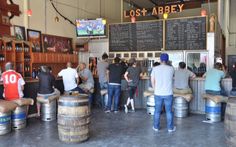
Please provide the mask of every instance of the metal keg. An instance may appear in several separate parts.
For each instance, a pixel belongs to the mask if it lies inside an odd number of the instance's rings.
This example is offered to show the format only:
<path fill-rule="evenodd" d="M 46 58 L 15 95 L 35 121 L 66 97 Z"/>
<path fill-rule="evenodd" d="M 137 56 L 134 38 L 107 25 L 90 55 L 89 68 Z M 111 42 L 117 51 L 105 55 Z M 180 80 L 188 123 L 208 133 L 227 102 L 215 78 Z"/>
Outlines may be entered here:
<path fill-rule="evenodd" d="M 12 116 L 12 128 L 15 129 L 21 129 L 26 127 L 27 110 L 27 108 L 29 106 L 19 106 L 13 111 Z"/>
<path fill-rule="evenodd" d="M 154 115 L 155 109 L 155 100 L 154 95 L 147 97 L 147 113 L 150 115 Z"/>
<path fill-rule="evenodd" d="M 179 118 L 186 117 L 188 116 L 188 102 L 182 97 L 175 97 L 174 100 L 174 107 L 173 105 L 174 109 L 174 113 L 175 117 L 181 117 Z"/>
<path fill-rule="evenodd" d="M 8 133 L 11 132 L 11 112 L 5 113 L 0 112 L 0 135 L 3 135 Z"/>
<path fill-rule="evenodd" d="M 40 112 L 41 120 L 46 121 L 51 121 L 56 119 L 57 113 L 57 107 L 56 109 L 57 104 L 57 100 L 56 99 L 54 100 L 49 103 L 45 103 L 41 104 Z"/>
<path fill-rule="evenodd" d="M 207 99 L 206 102 L 205 107 L 206 119 L 211 121 L 212 122 L 217 122 L 221 121 L 221 103 L 218 103 L 218 104 L 213 101 L 209 99 Z"/>

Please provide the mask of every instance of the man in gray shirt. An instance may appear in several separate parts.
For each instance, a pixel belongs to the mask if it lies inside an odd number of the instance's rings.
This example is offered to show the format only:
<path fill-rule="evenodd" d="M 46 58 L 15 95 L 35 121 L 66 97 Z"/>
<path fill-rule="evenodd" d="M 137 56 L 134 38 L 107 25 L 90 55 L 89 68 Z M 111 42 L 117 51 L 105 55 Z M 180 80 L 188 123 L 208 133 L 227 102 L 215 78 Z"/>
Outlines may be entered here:
<path fill-rule="evenodd" d="M 161 63 L 162 64 L 158 66 L 153 68 L 151 75 L 151 80 L 154 91 L 155 105 L 154 119 L 153 130 L 155 131 L 159 131 L 160 127 L 160 118 L 162 107 L 163 101 L 165 105 L 167 124 L 168 132 L 172 132 L 176 130 L 176 127 L 174 126 L 173 119 L 172 107 L 173 97 L 173 91 L 172 84 L 174 73 L 174 68 L 171 66 L 167 65 L 169 58 L 168 54 L 164 53 L 162 53 L 160 57 Z"/>
<path fill-rule="evenodd" d="M 78 86 L 86 92 L 90 92 L 89 91 L 94 88 L 94 81 L 93 76 L 90 70 L 86 68 L 86 64 L 84 63 L 80 63 L 79 68 L 79 72 L 78 74 L 82 81 L 82 82 L 83 83 Z"/>
<path fill-rule="evenodd" d="M 99 62 L 97 66 L 97 70 L 99 78 L 100 87 L 101 91 L 102 89 L 106 89 L 108 85 L 107 74 L 107 69 L 109 65 L 108 61 L 107 63 L 108 56 L 105 52 L 102 56 L 102 61 Z"/>
<path fill-rule="evenodd" d="M 196 77 L 196 75 L 192 72 L 186 69 L 186 64 L 184 62 L 180 62 L 179 65 L 179 66 L 178 70 L 175 71 L 174 78 L 174 92 L 178 93 L 181 90 L 186 92 L 187 93 L 192 93 L 190 88 L 189 87 L 189 81 L 190 77 L 192 79 Z"/>

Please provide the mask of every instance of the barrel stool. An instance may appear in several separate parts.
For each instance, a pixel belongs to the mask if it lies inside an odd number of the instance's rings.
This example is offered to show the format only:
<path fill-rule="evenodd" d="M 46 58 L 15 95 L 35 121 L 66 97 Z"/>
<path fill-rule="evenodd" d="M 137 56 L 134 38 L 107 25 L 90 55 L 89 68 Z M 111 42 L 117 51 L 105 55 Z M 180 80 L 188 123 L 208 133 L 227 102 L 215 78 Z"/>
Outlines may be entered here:
<path fill-rule="evenodd" d="M 226 102 L 228 99 L 228 97 L 226 97 L 219 95 L 203 94 L 202 97 L 205 98 L 205 106 L 206 120 L 213 123 L 216 122 L 220 122 L 222 118 L 221 115 L 221 102 Z"/>
<path fill-rule="evenodd" d="M 3 135 L 8 133 L 11 132 L 11 111 L 14 111 L 15 110 L 17 106 L 16 104 L 9 101 L 1 100 L 0 101 L 0 135 Z"/>
<path fill-rule="evenodd" d="M 146 104 L 147 114 L 152 115 L 154 115 L 155 109 L 155 104 L 154 93 L 153 89 L 148 90 L 144 91 L 144 93 L 143 94 L 146 99 Z"/>
<path fill-rule="evenodd" d="M 89 138 L 89 131 L 90 115 L 90 111 L 88 95 L 82 94 L 71 96 L 73 95 L 64 95 L 59 98 L 58 105 L 58 131 L 59 139 L 64 142 L 71 143 L 73 143 L 85 141 Z"/>
<path fill-rule="evenodd" d="M 189 112 L 189 103 L 192 99 L 193 97 L 192 92 L 190 88 L 186 89 L 174 89 L 174 97 L 173 95 L 174 99 L 173 105 L 174 111 L 174 116 L 179 118 L 183 118 L 188 116 Z"/>
<path fill-rule="evenodd" d="M 29 98 L 21 98 L 13 101 L 11 102 L 13 102 L 18 105 L 17 106 L 16 109 L 13 111 L 12 116 L 12 128 L 17 130 L 20 129 L 25 128 L 27 123 L 26 120 L 27 120 L 28 110 L 29 105 L 33 105 L 34 102 L 33 99 Z"/>
<path fill-rule="evenodd" d="M 174 97 L 174 105 L 173 103 L 174 111 L 174 116 L 177 117 L 181 118 L 186 117 L 188 116 L 189 108 L 188 102 L 184 99 L 186 98 L 180 97 Z"/>
<path fill-rule="evenodd" d="M 152 115 L 154 115 L 155 109 L 155 102 L 154 95 L 150 95 L 152 96 L 148 96 L 147 99 L 147 114 Z"/>
<path fill-rule="evenodd" d="M 235 147 L 236 145 L 236 134 L 235 136 L 236 132 L 236 97 L 229 97 L 229 99 L 227 103 L 225 115 L 224 126 L 225 130 L 225 134 L 227 145 L 230 147 Z"/>
<path fill-rule="evenodd" d="M 56 89 L 55 90 L 55 94 L 47 97 L 39 96 L 38 94 L 37 100 L 38 104 L 39 102 L 41 106 L 40 109 L 40 116 L 42 121 L 52 121 L 56 119 L 57 113 L 57 101 L 60 96 L 60 92 Z"/>

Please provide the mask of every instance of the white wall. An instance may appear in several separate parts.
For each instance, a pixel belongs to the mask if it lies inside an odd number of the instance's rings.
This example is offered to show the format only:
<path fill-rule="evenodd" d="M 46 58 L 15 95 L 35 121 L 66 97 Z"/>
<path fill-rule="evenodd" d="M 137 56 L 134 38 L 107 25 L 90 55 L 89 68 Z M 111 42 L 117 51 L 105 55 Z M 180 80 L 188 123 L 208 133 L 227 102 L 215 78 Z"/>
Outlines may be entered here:
<path fill-rule="evenodd" d="M 19 17 L 14 17 L 11 21 L 12 25 L 17 25 L 24 26 L 31 29 L 39 30 L 43 33 L 62 36 L 74 38 L 75 43 L 76 37 L 75 26 L 72 25 L 57 14 L 51 5 L 50 0 L 16 0 L 15 3 L 18 4 L 22 13 Z M 67 17 L 74 22 L 76 18 L 84 19 L 88 18 L 93 19 L 93 18 L 102 17 L 106 19 L 108 23 L 111 22 L 120 22 L 121 18 L 120 10 L 121 8 L 121 0 L 54 0 L 55 5 L 62 14 Z M 31 17 L 27 16 L 26 12 L 28 8 L 32 9 L 33 13 Z M 54 19 L 56 15 L 60 18 L 60 22 L 55 22 Z"/>
<path fill-rule="evenodd" d="M 107 39 L 98 39 L 94 40 L 90 40 L 88 44 L 89 52 L 83 53 L 85 52 L 81 52 L 79 57 L 79 61 L 81 62 L 85 62 L 87 65 L 89 61 L 89 57 L 98 57 L 99 61 L 101 58 L 102 54 L 106 52 L 108 55 L 109 49 L 109 40 Z"/>

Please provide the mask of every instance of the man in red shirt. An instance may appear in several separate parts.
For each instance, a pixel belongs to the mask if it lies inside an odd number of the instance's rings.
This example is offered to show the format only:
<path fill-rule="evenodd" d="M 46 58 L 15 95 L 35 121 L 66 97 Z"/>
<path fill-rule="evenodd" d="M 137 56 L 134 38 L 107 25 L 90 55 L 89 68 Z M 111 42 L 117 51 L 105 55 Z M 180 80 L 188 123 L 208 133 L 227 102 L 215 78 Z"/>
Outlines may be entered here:
<path fill-rule="evenodd" d="M 2 73 L 1 81 L 3 81 L 4 89 L 3 97 L 7 100 L 12 101 L 10 100 L 15 100 L 23 97 L 23 91 L 25 82 L 21 75 L 15 71 L 13 69 L 13 64 L 10 62 L 9 62 L 5 64 L 5 67 L 6 71 Z"/>

